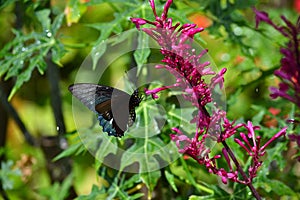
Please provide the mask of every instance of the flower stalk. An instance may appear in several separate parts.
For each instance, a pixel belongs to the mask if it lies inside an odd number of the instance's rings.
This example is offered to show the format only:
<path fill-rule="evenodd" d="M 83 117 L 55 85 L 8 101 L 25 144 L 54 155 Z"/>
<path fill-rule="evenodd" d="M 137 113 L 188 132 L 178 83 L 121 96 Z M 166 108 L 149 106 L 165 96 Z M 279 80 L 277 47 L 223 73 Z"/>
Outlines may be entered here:
<path fill-rule="evenodd" d="M 168 12 L 173 0 L 167 0 L 161 16 L 157 16 L 154 0 L 149 0 L 155 19 L 154 21 L 140 18 L 131 18 L 137 29 L 143 31 L 154 39 L 161 47 L 160 52 L 164 57 L 162 61 L 165 65 L 157 65 L 156 69 L 165 68 L 176 78 L 176 83 L 170 86 L 166 86 L 146 91 L 146 94 L 150 95 L 154 98 L 158 98 L 157 93 L 173 87 L 181 88 L 183 92 L 183 96 L 185 100 L 189 102 L 198 109 L 191 122 L 196 124 L 196 127 L 193 138 L 189 138 L 186 133 L 178 128 L 171 128 L 174 133 L 169 136 L 175 143 L 180 153 L 188 155 L 200 164 L 205 166 L 209 172 L 220 176 L 223 183 L 226 184 L 229 180 L 243 184 L 249 187 L 256 199 L 261 199 L 259 195 L 252 184 L 253 179 L 256 175 L 259 167 L 263 162 L 258 160 L 264 153 L 265 148 L 273 141 L 285 134 L 286 129 L 284 129 L 274 136 L 271 140 L 261 147 L 260 136 L 255 136 L 255 132 L 259 127 L 253 126 L 251 122 L 244 124 L 243 123 L 235 125 L 235 121 L 231 122 L 226 118 L 226 112 L 218 108 L 218 104 L 214 101 L 212 93 L 216 87 L 223 88 L 224 78 L 227 69 L 223 68 L 218 72 L 213 71 L 208 60 L 203 62 L 200 59 L 208 52 L 208 48 L 198 53 L 192 46 L 194 36 L 205 29 L 201 27 L 198 27 L 194 24 L 184 24 L 176 23 L 173 25 L 172 18 L 168 18 Z M 225 141 L 239 132 L 242 139 L 235 139 L 235 141 L 253 160 L 251 165 L 248 170 L 248 174 L 244 172 L 233 152 Z M 211 150 L 206 144 L 208 140 L 213 140 L 224 145 L 222 153 L 228 165 L 229 171 L 217 167 L 216 161 L 222 157 L 221 155 L 210 156 Z M 207 109 L 208 104 L 214 104 L 210 114 Z M 237 168 L 235 170 L 231 165 L 231 159 Z M 239 129 L 246 129 L 247 133 L 242 133 Z M 150 25 L 150 27 L 140 28 L 146 24 Z M 241 181 L 238 176 L 239 172 L 243 178 Z"/>

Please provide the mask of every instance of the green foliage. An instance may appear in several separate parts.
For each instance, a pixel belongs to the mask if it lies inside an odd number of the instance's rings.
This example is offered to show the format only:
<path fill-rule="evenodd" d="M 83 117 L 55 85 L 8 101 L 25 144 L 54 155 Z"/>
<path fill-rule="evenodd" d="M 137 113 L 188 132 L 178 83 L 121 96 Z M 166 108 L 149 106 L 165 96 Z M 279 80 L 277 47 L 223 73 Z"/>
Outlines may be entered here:
<path fill-rule="evenodd" d="M 178 192 L 178 190 L 176 186 L 175 180 L 175 176 L 169 172 L 170 171 L 165 170 L 165 175 L 168 182 L 171 186 L 174 191 L 177 192 Z"/>
<path fill-rule="evenodd" d="M 0 181 L 1 179 L 2 186 L 4 190 L 9 190 L 14 188 L 14 179 L 21 176 L 22 174 L 20 170 L 18 169 L 13 169 L 13 161 L 11 160 L 6 161 L 8 162 L 1 162 L 0 177 Z"/>
<path fill-rule="evenodd" d="M 113 1 L 93 0 L 88 3 L 88 5 L 93 5 L 108 2 L 117 12 L 114 13 L 114 19 L 109 22 L 96 23 L 90 24 L 85 25 L 100 31 L 100 35 L 95 43 L 94 47 L 92 49 L 91 54 L 93 62 L 93 69 L 95 69 L 97 63 L 105 51 L 107 46 L 107 42 L 104 42 L 107 38 L 113 35 L 122 33 L 124 35 L 124 31 L 128 31 L 131 29 L 135 29 L 134 25 L 128 20 L 130 18 L 137 14 L 141 16 L 138 17 L 145 17 L 149 15 L 152 11 L 149 7 L 147 2 L 141 2 L 137 0 L 128 2 L 120 1 Z M 139 73 L 143 64 L 145 64 L 150 54 L 150 50 L 147 47 L 148 43 L 147 38 L 144 34 L 139 34 L 138 38 L 139 42 L 137 48 L 134 53 L 134 57 L 138 67 L 138 73 Z M 113 41 L 114 45 L 118 44 L 124 41 L 124 37 L 118 37 Z M 161 7 L 158 1 L 157 3 L 157 7 Z M 127 33 L 125 32 L 125 37 Z"/>
<path fill-rule="evenodd" d="M 0 3 L 0 10 L 15 2 L 17 0 L 1 0 Z"/>
<path fill-rule="evenodd" d="M 138 44 L 137 48 L 134 53 L 134 58 L 137 64 L 137 68 L 138 68 L 137 74 L 140 74 L 140 72 L 142 68 L 143 65 L 147 63 L 148 57 L 149 57 L 151 52 L 148 46 L 148 37 L 144 34 L 141 31 L 140 34 L 138 36 Z"/>
<path fill-rule="evenodd" d="M 53 160 L 54 161 L 56 161 L 60 159 L 65 157 L 69 157 L 73 155 L 75 155 L 76 156 L 81 154 L 87 151 L 85 147 L 81 142 L 77 142 L 76 144 L 73 144 L 68 148 L 56 156 Z"/>
<path fill-rule="evenodd" d="M 209 28 L 210 33 L 219 33 L 221 37 L 222 31 L 220 30 L 224 29 L 227 34 L 229 40 L 233 43 L 239 45 L 243 53 L 248 56 L 252 56 L 250 50 L 251 47 L 243 42 L 245 35 L 241 35 L 242 30 L 241 27 L 246 27 L 250 28 L 247 23 L 244 17 L 239 10 L 249 8 L 255 5 L 257 1 L 256 0 L 246 1 L 239 0 L 235 1 L 225 1 L 227 2 L 215 0 L 211 2 L 204 7 L 205 10 L 209 10 L 214 20 L 214 25 Z"/>
<path fill-rule="evenodd" d="M 73 175 L 69 175 L 61 184 L 57 182 L 56 182 L 52 185 L 48 187 L 44 188 L 40 188 L 39 190 L 39 194 L 48 199 L 53 200 L 58 200 L 65 199 L 67 196 L 70 188 L 73 182 Z"/>
<path fill-rule="evenodd" d="M 91 193 L 87 195 L 82 195 L 77 198 L 78 200 L 95 199 L 113 199 L 117 198 L 127 200 L 125 199 L 135 200 L 133 199 L 138 199 L 144 195 L 145 194 L 141 193 L 129 194 L 131 189 L 136 185 L 136 184 L 141 182 L 138 174 L 134 175 L 129 178 L 125 179 L 125 175 L 121 175 L 115 171 L 111 171 L 105 167 L 104 166 L 100 168 L 99 172 L 99 176 L 110 182 L 110 186 L 105 186 L 105 184 L 103 184 L 103 186 L 99 188 L 95 185 L 93 185 Z M 110 173 L 113 173 L 114 178 Z"/>
<path fill-rule="evenodd" d="M 36 69 L 38 70 L 40 74 L 44 74 L 47 67 L 46 57 L 50 55 L 53 62 L 60 64 L 59 62 L 61 58 L 65 53 L 63 45 L 55 38 L 60 27 L 63 19 L 63 15 L 58 15 L 51 25 L 49 16 L 51 11 L 47 9 L 35 12 L 36 17 L 39 21 L 43 31 L 37 32 L 33 32 L 26 34 L 20 31 L 16 30 L 12 30 L 16 37 L 10 42 L 6 44 L 4 48 L 0 52 L 0 66 L 1 64 L 0 73 L 0 77 L 5 76 L 5 80 L 12 78 L 16 78 L 16 82 L 9 96 L 9 100 L 24 83 L 30 80 L 33 70 Z"/>

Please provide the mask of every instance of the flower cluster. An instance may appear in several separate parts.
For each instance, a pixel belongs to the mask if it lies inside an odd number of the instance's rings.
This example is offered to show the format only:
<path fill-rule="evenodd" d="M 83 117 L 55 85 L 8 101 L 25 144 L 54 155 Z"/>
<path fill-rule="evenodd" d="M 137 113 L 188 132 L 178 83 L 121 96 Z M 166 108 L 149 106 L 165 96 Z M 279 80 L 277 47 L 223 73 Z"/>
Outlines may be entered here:
<path fill-rule="evenodd" d="M 192 122 L 196 123 L 196 130 L 193 138 L 189 138 L 184 132 L 177 128 L 171 129 L 177 134 L 171 134 L 171 138 L 176 144 L 180 153 L 186 154 L 193 158 L 200 164 L 205 166 L 211 174 L 213 173 L 221 177 L 223 182 L 226 183 L 228 179 L 241 183 L 249 185 L 256 174 L 258 168 L 262 162 L 258 160 L 264 153 L 266 146 L 275 139 L 285 134 L 286 129 L 283 129 L 278 133 L 268 142 L 261 147 L 260 137 L 255 135 L 254 131 L 259 129 L 251 123 L 234 125 L 236 122 L 230 122 L 226 117 L 226 112 L 217 108 L 217 106 L 212 97 L 212 91 L 216 86 L 223 87 L 225 68 L 221 70 L 217 73 L 209 67 L 210 62 L 201 62 L 200 59 L 207 53 L 208 49 L 198 52 L 192 47 L 194 35 L 204 30 L 199 28 L 194 24 L 183 24 L 177 23 L 173 25 L 172 18 L 168 18 L 168 11 L 173 0 L 167 0 L 161 16 L 157 16 L 154 0 L 149 0 L 152 9 L 155 17 L 155 22 L 140 18 L 131 18 L 131 21 L 135 24 L 138 29 L 143 31 L 153 38 L 161 47 L 160 51 L 164 57 L 162 61 L 165 65 L 157 65 L 156 68 L 165 68 L 176 77 L 176 83 L 170 86 L 166 86 L 146 91 L 146 94 L 150 95 L 154 98 L 158 98 L 157 93 L 163 90 L 173 87 L 180 87 L 184 93 L 183 97 L 194 105 L 198 110 Z M 231 150 L 224 141 L 238 132 L 242 128 L 247 129 L 247 134 L 240 133 L 241 140 L 235 138 L 235 142 L 243 148 L 253 159 L 252 164 L 248 171 L 248 177 L 243 171 Z M 210 150 L 206 143 L 208 139 L 217 141 L 218 143 L 222 143 L 224 147 L 222 152 L 228 164 L 229 172 L 222 168 L 218 168 L 215 161 L 221 157 L 221 155 L 209 156 Z M 210 115 L 206 108 L 208 103 L 215 105 Z M 149 28 L 141 28 L 144 24 L 153 25 Z M 232 167 L 230 159 L 235 163 L 237 170 Z M 238 173 L 241 173 L 243 180 L 239 180 Z M 207 82 L 207 77 L 211 77 L 209 82 Z"/>
<path fill-rule="evenodd" d="M 281 65 L 279 69 L 275 70 L 274 74 L 283 81 L 279 84 L 279 88 L 273 87 L 270 88 L 272 98 L 282 97 L 293 103 L 300 108 L 300 36 L 300 15 L 295 25 L 284 16 L 281 16 L 281 18 L 287 26 L 278 26 L 271 20 L 266 12 L 260 11 L 254 8 L 254 11 L 256 15 L 256 28 L 262 20 L 274 28 L 286 38 L 289 39 L 285 47 L 281 47 L 280 51 L 283 56 L 281 59 Z M 299 150 L 300 148 L 300 135 L 295 133 L 289 135 L 289 139 L 296 142 Z M 296 120 L 288 120 L 292 123 L 298 124 Z M 300 156 L 298 156 L 296 160 L 300 161 Z"/>
<path fill-rule="evenodd" d="M 273 73 L 283 81 L 279 84 L 279 88 L 273 87 L 270 88 L 271 92 L 271 97 L 274 98 L 281 97 L 286 99 L 294 103 L 300 108 L 300 37 L 299 39 L 300 31 L 300 15 L 295 25 L 285 17 L 281 16 L 282 20 L 285 22 L 286 26 L 278 26 L 271 20 L 266 12 L 260 11 L 254 8 L 254 12 L 256 13 L 256 28 L 259 24 L 262 20 L 263 21 L 269 24 L 273 27 L 285 37 L 289 40 L 285 47 L 281 47 L 280 51 L 283 56 L 281 60 L 281 67 Z"/>
<path fill-rule="evenodd" d="M 206 49 L 197 54 L 196 50 L 192 46 L 194 35 L 204 30 L 204 28 L 197 28 L 195 24 L 186 24 L 180 25 L 180 22 L 173 25 L 172 18 L 167 18 L 168 11 L 172 1 L 168 0 L 160 17 L 157 15 L 155 5 L 153 0 L 149 0 L 152 9 L 156 20 L 154 22 L 139 18 L 131 18 L 131 21 L 135 24 L 137 28 L 145 32 L 155 40 L 161 47 L 161 52 L 164 57 L 162 61 L 167 65 L 157 65 L 156 68 L 165 68 L 171 72 L 177 79 L 176 83 L 173 85 L 146 91 L 146 94 L 151 95 L 155 98 L 159 97 L 155 94 L 171 87 L 181 87 L 185 93 L 184 98 L 190 102 L 199 109 L 199 114 L 195 117 L 199 120 L 197 122 L 200 127 L 206 127 L 209 125 L 210 119 L 209 115 L 204 106 L 212 101 L 211 94 L 211 90 L 217 85 L 223 86 L 224 75 L 226 71 L 226 68 L 222 69 L 217 75 L 210 67 L 209 69 L 210 62 L 201 63 L 200 59 L 209 51 Z M 214 75 L 211 80 L 210 84 L 206 83 L 203 78 L 210 75 L 210 76 Z M 149 24 L 156 26 L 153 28 L 140 28 L 140 25 Z"/>

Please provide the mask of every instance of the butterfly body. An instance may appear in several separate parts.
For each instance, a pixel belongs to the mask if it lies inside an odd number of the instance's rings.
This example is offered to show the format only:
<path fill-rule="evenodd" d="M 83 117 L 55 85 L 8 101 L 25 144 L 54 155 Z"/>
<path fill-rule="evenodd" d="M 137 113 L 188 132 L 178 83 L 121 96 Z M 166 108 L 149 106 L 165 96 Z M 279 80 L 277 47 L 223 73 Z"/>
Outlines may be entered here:
<path fill-rule="evenodd" d="M 112 87 L 94 84 L 86 83 L 80 83 L 78 84 L 74 84 L 69 87 L 70 92 L 86 106 L 92 111 L 98 115 L 99 124 L 103 129 L 103 131 L 108 133 L 108 135 L 112 135 L 116 137 L 123 137 L 124 133 L 134 122 L 136 118 L 135 109 L 141 101 L 141 97 L 139 95 L 138 90 L 135 90 L 131 96 L 125 92 Z"/>

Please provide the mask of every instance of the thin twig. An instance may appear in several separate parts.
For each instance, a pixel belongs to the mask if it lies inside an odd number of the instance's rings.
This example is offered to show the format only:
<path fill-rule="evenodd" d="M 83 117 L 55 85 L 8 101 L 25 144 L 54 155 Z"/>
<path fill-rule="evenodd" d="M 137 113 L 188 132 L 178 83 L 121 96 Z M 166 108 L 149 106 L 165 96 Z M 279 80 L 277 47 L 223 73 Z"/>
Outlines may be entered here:
<path fill-rule="evenodd" d="M 14 120 L 22 132 L 24 136 L 26 141 L 31 145 L 33 145 L 35 144 L 35 140 L 34 139 L 30 133 L 25 126 L 25 125 L 21 119 L 19 115 L 15 109 L 10 103 L 7 99 L 7 95 L 5 94 L 3 89 L 1 85 L 0 86 L 0 100 L 3 107 L 6 111 Z"/>
<path fill-rule="evenodd" d="M 247 184 L 247 185 L 251 191 L 253 195 L 257 200 L 261 200 L 261 197 L 260 196 L 252 184 L 252 183 L 249 179 L 246 174 L 243 170 L 236 158 L 234 154 L 229 147 L 225 141 L 222 141 L 222 143 L 224 146 L 226 150 L 230 156 L 232 160 L 237 168 L 239 172 Z"/>

